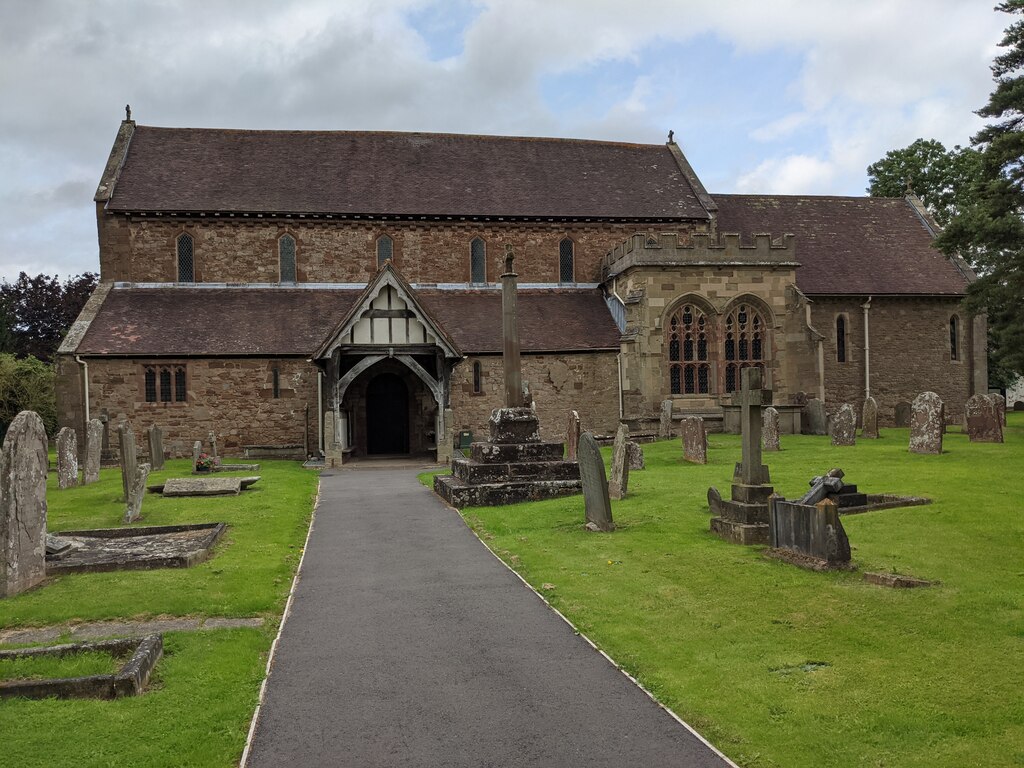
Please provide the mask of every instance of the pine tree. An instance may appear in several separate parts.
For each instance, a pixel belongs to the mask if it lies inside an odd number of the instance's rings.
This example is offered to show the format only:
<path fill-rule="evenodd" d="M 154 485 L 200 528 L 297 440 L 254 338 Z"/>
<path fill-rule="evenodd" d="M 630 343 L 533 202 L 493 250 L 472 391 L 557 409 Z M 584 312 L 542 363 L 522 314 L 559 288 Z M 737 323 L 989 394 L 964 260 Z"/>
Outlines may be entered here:
<path fill-rule="evenodd" d="M 988 313 L 990 350 L 994 366 L 1024 372 L 1024 18 L 1010 23 L 1000 44 L 1005 50 L 995 58 L 992 70 L 997 84 L 988 102 L 977 114 L 992 121 L 972 139 L 972 143 L 981 153 L 981 168 L 973 190 L 972 203 L 951 220 L 937 243 L 946 253 L 959 253 L 970 261 L 980 277 L 968 290 L 968 310 Z M 1024 0 L 1007 0 L 996 6 L 996 10 L 1020 16 L 1024 14 Z"/>

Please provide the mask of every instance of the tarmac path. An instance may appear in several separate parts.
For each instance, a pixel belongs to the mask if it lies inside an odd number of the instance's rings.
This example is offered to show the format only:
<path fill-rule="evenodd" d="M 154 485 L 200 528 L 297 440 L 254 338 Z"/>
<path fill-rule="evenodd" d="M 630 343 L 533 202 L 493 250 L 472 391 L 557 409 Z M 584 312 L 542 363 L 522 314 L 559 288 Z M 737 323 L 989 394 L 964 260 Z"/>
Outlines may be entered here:
<path fill-rule="evenodd" d="M 323 472 L 320 499 L 291 608 L 278 643 L 246 762 L 249 767 L 366 766 L 440 767 L 543 766 L 722 768 L 731 764 L 662 709 L 591 646 L 483 547 L 457 514 L 417 482 L 414 469 L 365 469 Z"/>

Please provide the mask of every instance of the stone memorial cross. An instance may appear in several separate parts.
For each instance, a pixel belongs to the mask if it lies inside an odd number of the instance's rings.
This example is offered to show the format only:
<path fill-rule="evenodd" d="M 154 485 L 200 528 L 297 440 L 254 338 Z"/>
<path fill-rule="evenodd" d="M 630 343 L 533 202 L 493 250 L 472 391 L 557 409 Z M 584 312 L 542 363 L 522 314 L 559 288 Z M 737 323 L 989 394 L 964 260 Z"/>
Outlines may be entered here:
<path fill-rule="evenodd" d="M 762 389 L 762 373 L 760 369 L 752 367 L 743 369 L 741 373 L 741 387 L 740 400 L 741 410 L 742 456 L 739 476 L 740 482 L 746 485 L 761 485 L 771 482 L 766 469 L 762 462 L 762 406 L 771 404 L 772 395 L 771 391 Z"/>
<path fill-rule="evenodd" d="M 517 321 L 517 275 L 514 271 L 514 254 L 511 244 L 506 244 L 505 271 L 501 276 L 502 284 L 502 324 L 503 346 L 503 366 L 505 389 L 505 406 L 509 408 L 525 407 L 520 360 L 520 344 Z"/>

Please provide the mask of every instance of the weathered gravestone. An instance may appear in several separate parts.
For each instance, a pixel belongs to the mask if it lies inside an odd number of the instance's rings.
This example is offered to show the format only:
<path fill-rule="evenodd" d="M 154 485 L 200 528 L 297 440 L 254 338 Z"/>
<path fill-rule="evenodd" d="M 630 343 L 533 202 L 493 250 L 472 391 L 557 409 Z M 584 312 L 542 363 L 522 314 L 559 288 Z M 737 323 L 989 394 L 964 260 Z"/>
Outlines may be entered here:
<path fill-rule="evenodd" d="M 569 413 L 566 436 L 566 456 L 568 461 L 576 461 L 581 427 L 579 413 L 575 410 L 571 410 Z"/>
<path fill-rule="evenodd" d="M 805 434 L 816 435 L 823 435 L 827 434 L 827 416 L 824 402 L 817 398 L 811 398 L 807 403 L 802 410 L 802 431 Z"/>
<path fill-rule="evenodd" d="M 101 463 L 109 466 L 117 463 L 113 450 L 111 449 L 110 436 L 110 426 L 109 417 L 105 409 L 101 413 L 100 420 L 103 427 L 101 449 Z"/>
<path fill-rule="evenodd" d="M 192 470 L 197 471 L 199 459 L 202 453 L 202 443 L 198 440 L 193 443 L 192 458 Z"/>
<path fill-rule="evenodd" d="M 659 430 L 659 438 L 664 439 L 671 439 L 672 435 L 672 417 L 673 405 L 671 400 L 666 399 L 661 404 Z"/>
<path fill-rule="evenodd" d="M 873 397 L 869 396 L 864 401 L 862 409 L 862 422 L 861 437 L 865 439 L 875 439 L 879 438 L 878 423 L 878 408 L 877 403 Z"/>
<path fill-rule="evenodd" d="M 11 421 L 0 451 L 0 597 L 14 596 L 41 583 L 45 577 L 46 531 L 46 482 L 48 467 L 48 458 L 46 434 L 42 419 L 34 412 L 22 411 Z"/>
<path fill-rule="evenodd" d="M 1000 393 L 992 393 L 988 396 L 993 402 L 997 412 L 999 415 L 1001 425 L 1005 427 L 1007 425 L 1006 418 L 1006 400 Z"/>
<path fill-rule="evenodd" d="M 135 477 L 137 468 L 137 449 L 134 433 L 129 423 L 123 421 L 118 428 L 120 459 L 120 465 L 122 474 L 123 500 L 127 502 L 131 485 Z"/>
<path fill-rule="evenodd" d="M 75 430 L 69 427 L 63 427 L 59 432 L 56 440 L 58 487 L 64 489 L 78 486 L 78 470 L 77 437 Z"/>
<path fill-rule="evenodd" d="M 774 407 L 768 406 L 762 410 L 762 447 L 764 451 L 771 452 L 780 451 L 779 422 L 779 413 Z"/>
<path fill-rule="evenodd" d="M 775 550 L 797 555 L 799 564 L 820 568 L 849 568 L 851 554 L 849 540 L 841 522 L 836 504 L 829 499 L 823 499 L 813 504 L 787 501 L 779 495 L 773 494 L 770 500 L 771 510 L 771 534 L 770 545 Z"/>
<path fill-rule="evenodd" d="M 584 432 L 581 436 L 578 448 L 578 459 L 584 497 L 586 526 L 587 530 L 606 532 L 614 530 L 604 462 L 597 444 L 591 432 Z"/>
<path fill-rule="evenodd" d="M 735 466 L 731 500 L 722 499 L 716 488 L 710 488 L 708 494 L 709 505 L 713 516 L 710 525 L 712 532 L 728 540 L 742 544 L 766 543 L 769 538 L 769 497 L 773 492 L 768 467 L 761 463 L 762 418 L 761 407 L 771 403 L 772 391 L 761 389 L 762 375 L 759 368 L 742 369 L 740 399 L 741 411 L 742 461 Z"/>
<path fill-rule="evenodd" d="M 149 451 L 150 465 L 153 471 L 158 471 L 162 469 L 164 464 L 164 453 L 161 428 L 157 425 L 153 425 L 147 429 L 147 439 Z"/>
<path fill-rule="evenodd" d="M 210 455 L 214 457 L 218 457 L 218 451 L 215 432 L 210 431 L 208 437 L 211 448 Z"/>
<path fill-rule="evenodd" d="M 642 446 L 635 441 L 627 441 L 627 447 L 628 461 L 630 470 L 641 470 L 645 469 L 645 458 Z"/>
<path fill-rule="evenodd" d="M 852 405 L 844 402 L 833 417 L 830 427 L 831 433 L 831 445 L 836 446 L 853 446 L 856 442 L 856 414 Z"/>
<path fill-rule="evenodd" d="M 966 431 L 971 442 L 988 442 L 1003 443 L 1002 421 L 995 402 L 989 395 L 975 394 L 966 401 L 965 412 Z"/>
<path fill-rule="evenodd" d="M 630 464 L 628 457 L 628 440 L 629 430 L 625 424 L 620 424 L 613 445 L 611 471 L 608 486 L 608 492 L 610 497 L 617 500 L 625 498 L 627 494 Z"/>
<path fill-rule="evenodd" d="M 98 481 L 101 461 L 102 442 L 104 433 L 104 424 L 98 419 L 91 419 L 86 426 L 85 457 L 83 476 L 83 486 Z"/>
<path fill-rule="evenodd" d="M 896 403 L 894 411 L 894 422 L 896 427 L 909 427 L 911 422 L 912 407 L 910 403 L 903 401 Z"/>
<path fill-rule="evenodd" d="M 145 462 L 137 465 L 136 473 L 130 488 L 124 515 L 124 524 L 132 523 L 138 520 L 141 515 L 141 507 L 144 496 L 146 492 L 146 483 L 150 470 L 150 464 Z"/>
<path fill-rule="evenodd" d="M 698 416 L 684 416 L 681 422 L 684 460 L 692 463 L 707 464 L 707 438 L 703 418 Z"/>
<path fill-rule="evenodd" d="M 922 454 L 942 454 L 942 449 L 944 426 L 944 406 L 943 402 L 936 393 L 928 391 L 922 393 L 915 398 L 912 407 L 910 426 L 909 451 Z"/>

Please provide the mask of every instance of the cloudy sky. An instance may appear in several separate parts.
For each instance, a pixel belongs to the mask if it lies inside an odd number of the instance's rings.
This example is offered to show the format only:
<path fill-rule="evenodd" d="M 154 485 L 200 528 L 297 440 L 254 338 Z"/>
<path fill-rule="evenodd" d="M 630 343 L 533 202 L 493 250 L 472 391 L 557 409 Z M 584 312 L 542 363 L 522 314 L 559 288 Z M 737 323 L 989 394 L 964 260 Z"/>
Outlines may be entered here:
<path fill-rule="evenodd" d="M 139 124 L 161 126 L 428 131 L 569 137 L 661 143 L 670 128 L 710 192 L 863 194 L 868 164 L 921 136 L 964 145 L 982 123 L 972 112 L 984 104 L 993 85 L 989 66 L 1009 17 L 991 10 L 992 2 L 942 0 L 336 0 L 0 0 L 0 279 L 26 272 L 68 275 L 99 268 L 92 197 L 127 102 Z"/>

